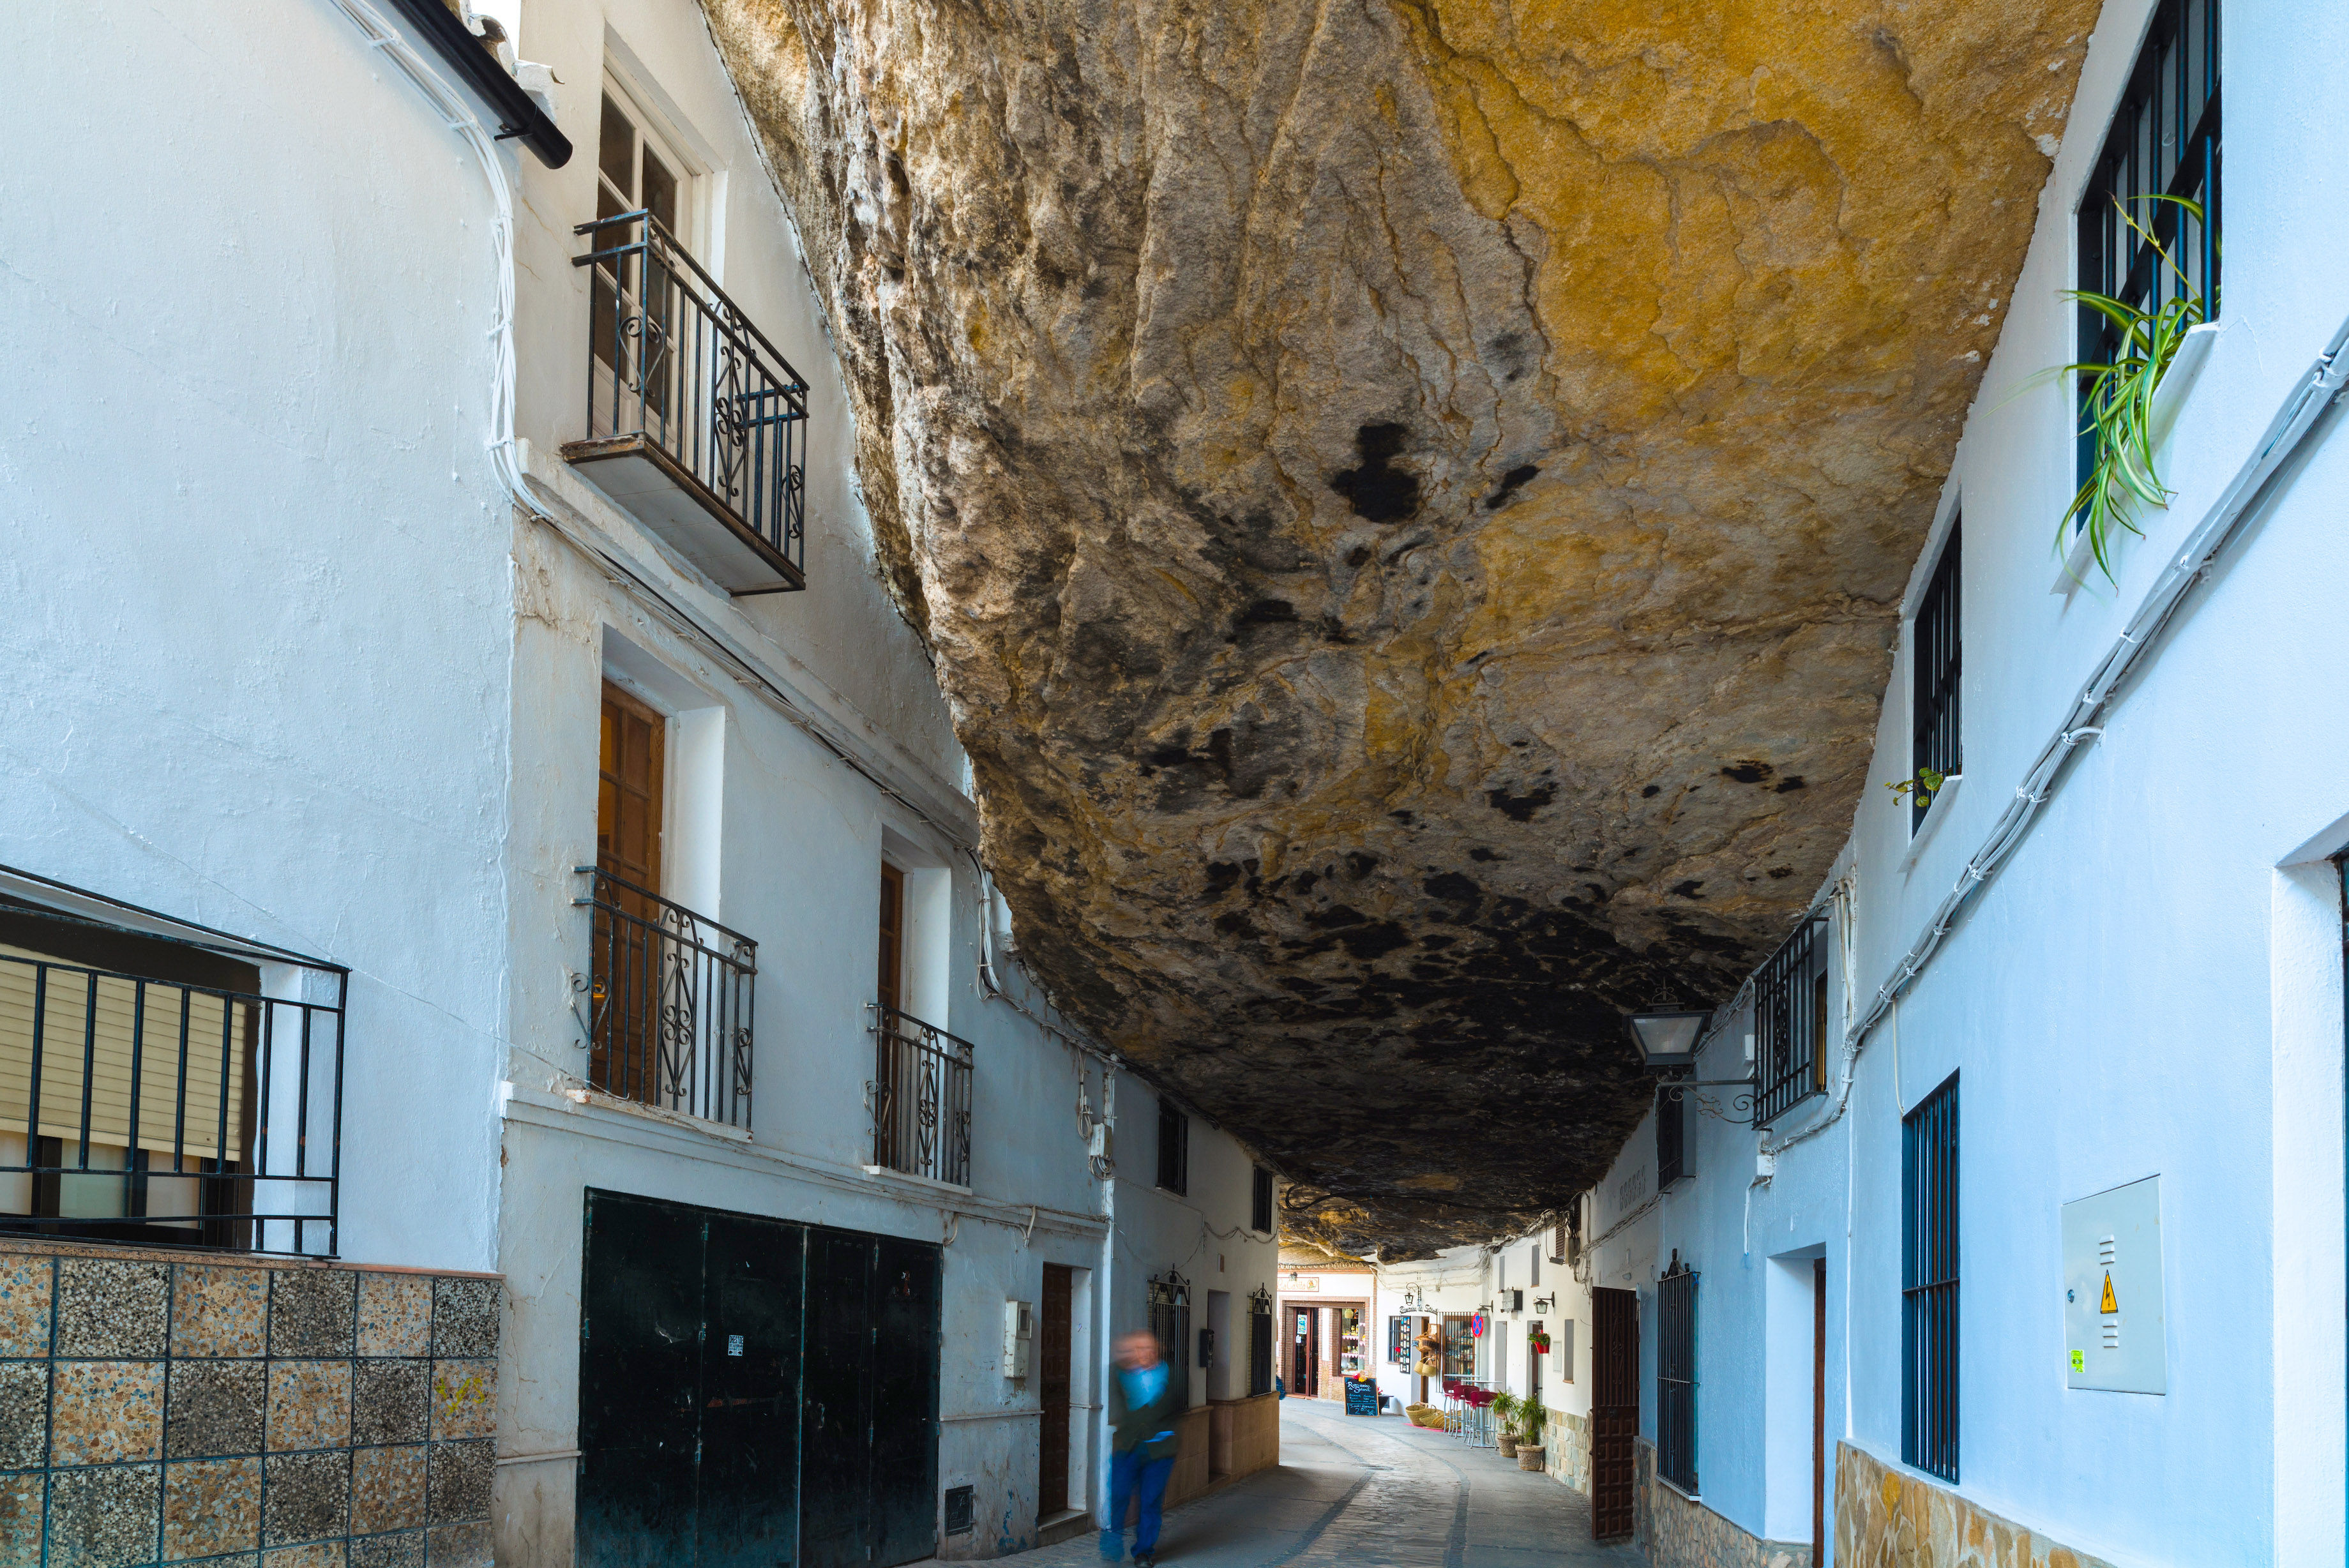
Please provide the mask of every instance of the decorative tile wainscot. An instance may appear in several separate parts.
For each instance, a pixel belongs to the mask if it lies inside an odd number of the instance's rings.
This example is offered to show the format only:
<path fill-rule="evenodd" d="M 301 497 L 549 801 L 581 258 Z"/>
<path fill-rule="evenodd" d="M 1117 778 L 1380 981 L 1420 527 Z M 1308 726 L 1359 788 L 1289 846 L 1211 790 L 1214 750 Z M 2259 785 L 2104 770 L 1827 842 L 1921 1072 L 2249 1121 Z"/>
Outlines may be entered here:
<path fill-rule="evenodd" d="M 1888 1466 L 1867 1451 L 1838 1442 L 1835 1481 L 1834 1561 L 1841 1568 L 2111 1568 L 2107 1563 L 2060 1545 L 2022 1525 L 1979 1508 L 1952 1491 Z"/>
<path fill-rule="evenodd" d="M 44 1243 L 0 1241 L 0 1568 L 118 1568 L 216 1558 L 224 1568 L 488 1568 L 500 1300 L 498 1278 Z"/>

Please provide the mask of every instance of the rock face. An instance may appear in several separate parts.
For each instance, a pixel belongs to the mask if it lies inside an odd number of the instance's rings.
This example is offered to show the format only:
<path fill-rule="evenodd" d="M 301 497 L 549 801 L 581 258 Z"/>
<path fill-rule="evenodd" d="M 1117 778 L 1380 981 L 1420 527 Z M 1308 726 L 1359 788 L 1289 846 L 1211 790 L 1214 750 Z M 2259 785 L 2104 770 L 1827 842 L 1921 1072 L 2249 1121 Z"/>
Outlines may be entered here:
<path fill-rule="evenodd" d="M 2096 7 L 2092 0 L 703 0 L 797 221 L 858 403 L 860 475 L 887 572 L 934 649 L 982 791 L 988 858 L 1014 909 L 1022 956 L 1074 1013 L 1298 1179 L 1298 1230 L 1347 1252 L 1405 1255 L 1537 1215 L 1595 1180 L 1649 1101 L 1619 1021 L 1621 1008 L 1723 999 L 1815 892 L 1858 795 L 1905 582 L 2013 281 Z"/>

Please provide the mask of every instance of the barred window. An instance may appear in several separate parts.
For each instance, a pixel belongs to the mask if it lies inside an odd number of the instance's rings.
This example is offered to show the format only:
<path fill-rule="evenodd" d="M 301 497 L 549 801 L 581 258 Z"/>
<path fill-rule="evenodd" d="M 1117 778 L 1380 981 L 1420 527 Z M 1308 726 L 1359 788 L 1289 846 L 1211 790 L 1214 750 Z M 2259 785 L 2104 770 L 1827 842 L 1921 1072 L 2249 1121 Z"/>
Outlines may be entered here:
<path fill-rule="evenodd" d="M 1269 1235 L 1274 1233 L 1274 1178 L 1272 1172 L 1260 1167 L 1254 1170 L 1252 1201 L 1251 1229 Z"/>
<path fill-rule="evenodd" d="M 1959 1480 L 1959 1081 L 1954 1074 L 1903 1119 L 1903 1326 L 1902 1458 L 1906 1463 L 1953 1482 Z"/>
<path fill-rule="evenodd" d="M 1828 994 L 1826 914 L 1806 917 L 1757 973 L 1754 995 L 1755 1058 L 1758 1082 L 1754 1125 L 1766 1127 L 1809 1095 L 1825 1091 Z"/>
<path fill-rule="evenodd" d="M 1658 1473 L 1682 1491 L 1694 1497 L 1699 1491 L 1696 1460 L 1697 1422 L 1696 1402 L 1697 1305 L 1698 1275 L 1682 1262 L 1675 1249 L 1670 1267 L 1659 1282 L 1659 1320 L 1657 1433 Z"/>
<path fill-rule="evenodd" d="M 1912 727 L 1912 777 L 1920 779 L 1927 770 L 1944 777 L 1962 771 L 1961 711 L 1961 519 L 1954 519 L 1911 625 Z M 1921 787 L 1912 790 L 1912 829 L 1921 822 L 1930 806 L 1930 790 Z"/>
<path fill-rule="evenodd" d="M 2200 298 L 2205 319 L 2216 319 L 2219 301 L 2220 159 L 2220 0 L 2162 0 L 2150 26 L 2077 211 L 2080 291 L 2110 296 L 2151 313 L 2178 297 Z M 2099 312 L 2081 307 L 2078 358 L 2085 364 L 2109 363 L 2120 346 L 2120 328 Z M 2095 467 L 2095 438 L 2084 428 L 2079 440 L 2079 482 L 2085 483 Z M 2176 201 L 2150 200 L 2159 195 L 2184 198 L 2203 209 L 2200 222 Z M 2083 428 L 2089 424 L 2084 387 L 2080 410 Z M 2124 222 L 2123 211 L 2147 232 Z"/>

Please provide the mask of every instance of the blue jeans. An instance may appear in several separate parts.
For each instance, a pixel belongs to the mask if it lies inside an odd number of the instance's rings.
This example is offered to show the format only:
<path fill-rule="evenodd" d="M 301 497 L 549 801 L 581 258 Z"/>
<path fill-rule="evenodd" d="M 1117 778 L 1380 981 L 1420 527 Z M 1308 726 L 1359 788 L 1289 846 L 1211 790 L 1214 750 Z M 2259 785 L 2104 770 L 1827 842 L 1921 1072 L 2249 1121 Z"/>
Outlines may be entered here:
<path fill-rule="evenodd" d="M 1154 1553 L 1160 1533 L 1164 1497 L 1174 1459 L 1145 1460 L 1142 1446 L 1130 1450 L 1112 1453 L 1110 1527 L 1102 1533 L 1102 1555 L 1115 1562 L 1123 1553 L 1123 1533 L 1129 1501 L 1138 1497 L 1140 1509 L 1133 1549 L 1138 1554 Z"/>

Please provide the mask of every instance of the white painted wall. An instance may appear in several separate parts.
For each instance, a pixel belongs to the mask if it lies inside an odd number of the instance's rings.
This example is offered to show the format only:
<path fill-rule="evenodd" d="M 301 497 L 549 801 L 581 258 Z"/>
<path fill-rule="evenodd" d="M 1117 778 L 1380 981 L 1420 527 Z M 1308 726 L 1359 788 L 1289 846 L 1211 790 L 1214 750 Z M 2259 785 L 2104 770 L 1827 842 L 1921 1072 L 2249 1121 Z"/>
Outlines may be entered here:
<path fill-rule="evenodd" d="M 1797 1515 L 1785 1489 L 1784 1317 L 1797 1309 L 1779 1264 L 1817 1249 L 1828 1261 L 1831 1425 L 1896 1469 L 1900 1450 L 1899 1117 L 1953 1072 L 1961 1075 L 1961 1492 L 2064 1544 L 2121 1564 L 2337 1562 L 2343 1529 L 2342 1034 L 2338 891 L 2322 858 L 2348 845 L 2349 699 L 2327 674 L 2343 661 L 2349 451 L 2333 428 L 2285 480 L 2107 717 L 2032 831 L 1859 1058 L 1847 1116 L 1754 1186 L 1754 1133 L 1701 1120 L 1695 1180 L 1598 1248 L 1597 1283 L 1651 1284 L 1672 1247 L 1701 1270 L 1699 1468 L 1706 1502 L 1751 1532 L 1783 1536 Z M 2118 580 L 2052 595 L 2054 527 L 2073 485 L 2069 421 L 2059 391 L 2031 377 L 2072 357 L 2073 210 L 2151 6 L 2114 0 L 2095 33 L 2071 127 L 2042 200 L 2039 229 L 1949 480 L 1941 513 L 1964 512 L 1964 779 L 1909 866 L 1906 809 L 1874 787 L 1859 806 L 1846 861 L 1857 869 L 1853 995 L 1871 995 L 1951 888 L 2082 679 L 2249 451 L 2301 370 L 2349 311 L 2349 235 L 2338 163 L 2309 153 L 2341 141 L 2349 111 L 2325 87 L 2349 56 L 2349 14 L 2240 0 L 2225 8 L 2225 326 L 2159 459 L 2177 499 L 2119 552 Z M 2161 1177 L 2169 1392 L 2156 1397 L 2066 1389 L 2058 1222 L 2063 1202 L 2154 1173 Z M 1889 682 L 1870 779 L 1909 772 L 1905 663 Z M 1644 1126 L 1598 1193 L 1601 1209 L 1644 1159 Z M 1793 1135 L 1831 1108 L 1814 1100 L 1778 1130 Z M 1733 1052 L 1716 1047 L 1702 1075 L 1734 1076 Z"/>
<path fill-rule="evenodd" d="M 497 1156 L 494 1109 L 505 1016 L 503 803 L 510 738 L 508 532 L 485 453 L 492 260 L 478 220 L 486 204 L 470 156 L 413 92 L 397 91 L 342 15 L 316 0 L 84 8 L 38 4 L 11 8 L 0 67 L 15 150 L 0 192 L 0 318 L 9 322 L 15 365 L 0 454 L 0 862 L 352 965 L 343 1151 L 344 1256 L 446 1269 L 494 1267 Z"/>

